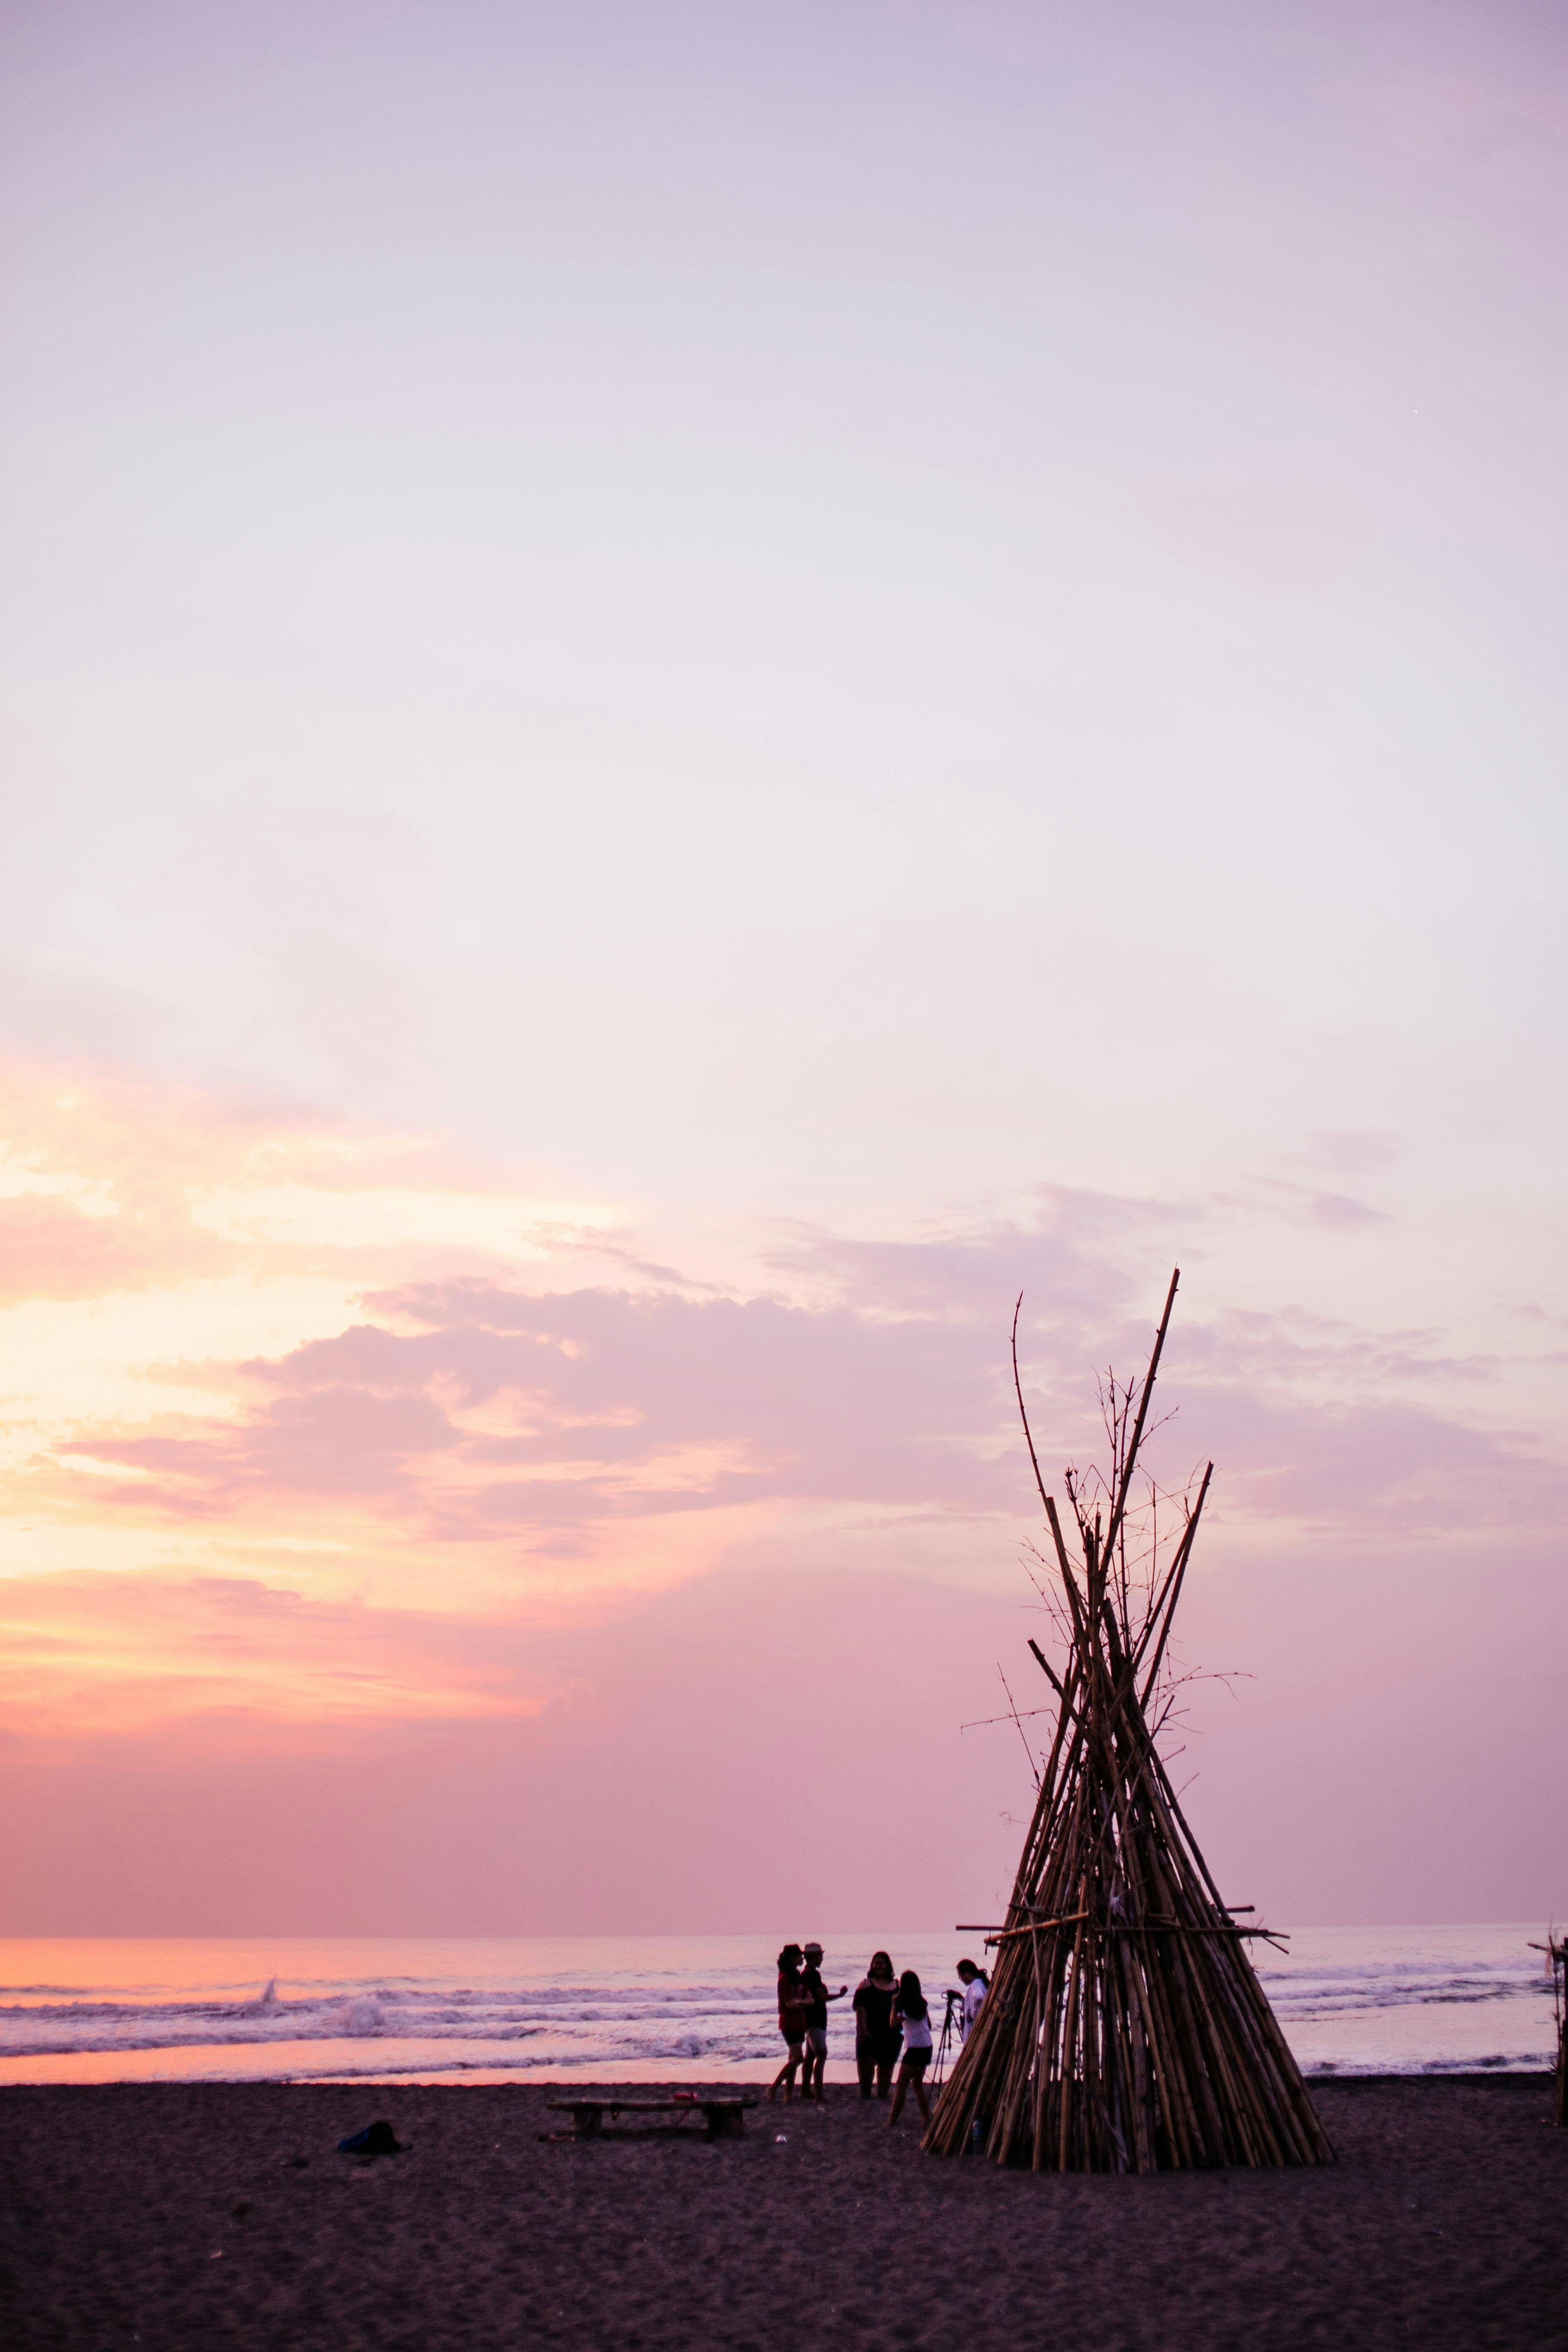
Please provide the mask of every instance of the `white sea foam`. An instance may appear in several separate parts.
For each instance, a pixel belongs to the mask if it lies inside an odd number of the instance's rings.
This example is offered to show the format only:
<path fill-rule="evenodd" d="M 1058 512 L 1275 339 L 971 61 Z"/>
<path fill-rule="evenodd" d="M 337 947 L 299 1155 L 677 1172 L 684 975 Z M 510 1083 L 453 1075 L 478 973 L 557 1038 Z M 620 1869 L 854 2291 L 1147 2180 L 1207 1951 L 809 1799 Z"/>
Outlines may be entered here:
<path fill-rule="evenodd" d="M 446 1939 L 0 1942 L 0 2081 L 177 2076 L 545 2077 L 757 2079 L 782 2056 L 773 2008 L 773 1949 L 759 1938 Z M 1300 1930 L 1286 1955 L 1255 1945 L 1259 1971 L 1300 2062 L 1311 2072 L 1423 2072 L 1544 2066 L 1553 2045 L 1551 1991 L 1530 1944 L 1542 1930 L 1509 1927 L 1397 1930 Z M 879 1942 L 939 1994 L 971 1937 L 858 1933 L 827 1939 L 827 1980 L 853 1984 Z M 853 2050 L 847 2001 L 829 2011 L 833 2070 L 842 2080 Z"/>

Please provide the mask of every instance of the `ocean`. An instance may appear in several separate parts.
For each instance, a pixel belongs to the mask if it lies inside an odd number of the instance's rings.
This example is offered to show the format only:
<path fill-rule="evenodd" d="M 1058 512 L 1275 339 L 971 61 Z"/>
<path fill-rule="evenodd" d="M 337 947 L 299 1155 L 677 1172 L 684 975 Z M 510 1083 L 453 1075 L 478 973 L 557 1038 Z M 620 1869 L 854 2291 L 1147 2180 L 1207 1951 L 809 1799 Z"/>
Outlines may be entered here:
<path fill-rule="evenodd" d="M 774 1944 L 757 1936 L 509 1938 L 0 1939 L 0 2083 L 280 2079 L 428 2082 L 766 2080 L 782 2056 L 773 2003 Z M 1299 2060 L 1309 2075 L 1538 2069 L 1552 2064 L 1555 2032 L 1550 1980 L 1530 1943 L 1545 1940 L 1543 1927 L 1515 1925 L 1429 1928 L 1321 1928 L 1295 1931 L 1287 1956 L 1255 1945 L 1258 1970 Z M 937 2005 L 964 1949 L 985 1964 L 975 1940 L 933 1931 L 874 1936 L 858 1931 L 825 1937 L 828 1986 L 855 1985 L 873 1948 L 887 1947 L 899 1968 L 914 1967 Z M 829 2080 L 852 2078 L 853 2032 L 847 2000 L 831 2011 Z"/>

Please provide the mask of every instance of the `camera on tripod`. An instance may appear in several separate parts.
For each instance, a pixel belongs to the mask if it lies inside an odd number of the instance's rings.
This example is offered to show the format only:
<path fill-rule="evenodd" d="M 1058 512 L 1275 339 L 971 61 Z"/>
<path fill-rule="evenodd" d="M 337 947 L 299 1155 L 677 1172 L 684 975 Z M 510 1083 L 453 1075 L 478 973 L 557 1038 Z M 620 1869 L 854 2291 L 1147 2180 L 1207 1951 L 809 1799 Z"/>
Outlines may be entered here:
<path fill-rule="evenodd" d="M 958 2040 L 963 2041 L 962 2008 L 963 1994 L 960 1989 L 949 1988 L 945 1990 L 945 2010 L 937 2046 L 932 2078 L 933 2087 L 940 2086 L 942 2081 L 949 2055 L 953 2044 L 955 2020 L 958 2025 Z"/>

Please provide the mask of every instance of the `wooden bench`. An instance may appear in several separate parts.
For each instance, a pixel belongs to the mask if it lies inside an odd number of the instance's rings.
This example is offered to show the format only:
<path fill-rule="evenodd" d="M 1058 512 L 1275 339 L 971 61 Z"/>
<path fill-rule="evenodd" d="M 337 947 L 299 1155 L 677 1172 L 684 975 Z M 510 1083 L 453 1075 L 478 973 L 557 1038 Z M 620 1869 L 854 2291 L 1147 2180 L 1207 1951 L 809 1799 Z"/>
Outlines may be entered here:
<path fill-rule="evenodd" d="M 542 2135 L 545 2139 L 586 2141 L 610 2137 L 629 2138 L 659 2137 L 658 2128 L 608 2134 L 602 2127 L 606 2113 L 613 2121 L 624 2115 L 677 2114 L 682 2116 L 703 2116 L 708 2140 L 744 2136 L 744 2113 L 759 2104 L 753 2099 L 735 2097 L 705 2097 L 698 2094 L 687 2094 L 667 2100 L 645 2102 L 592 2099 L 548 2102 L 549 2112 L 571 2114 L 574 2120 L 574 2131 Z M 679 2126 L 664 2127 L 668 2131 L 688 2137 L 696 2136 Z"/>

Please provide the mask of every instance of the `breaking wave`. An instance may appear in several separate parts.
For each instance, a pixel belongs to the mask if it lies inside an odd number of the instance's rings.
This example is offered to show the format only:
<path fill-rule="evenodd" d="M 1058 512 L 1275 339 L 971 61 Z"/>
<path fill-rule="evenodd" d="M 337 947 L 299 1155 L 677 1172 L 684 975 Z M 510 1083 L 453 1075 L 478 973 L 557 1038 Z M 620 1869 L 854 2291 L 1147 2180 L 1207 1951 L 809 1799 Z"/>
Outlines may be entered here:
<path fill-rule="evenodd" d="M 611 2080 L 698 2073 L 710 2079 L 770 2073 L 778 2056 L 771 1948 L 760 1939 L 699 1937 L 340 1942 L 0 1942 L 0 2080 L 114 2079 L 116 2074 L 271 2076 L 552 2074 Z M 1352 2074 L 1536 2068 L 1549 2063 L 1554 2036 L 1550 1990 L 1531 1944 L 1543 1930 L 1513 1927 L 1300 1931 L 1286 1955 L 1255 1945 L 1258 1971 L 1306 2071 Z M 886 1943 L 939 1994 L 968 1937 L 883 1934 L 829 1938 L 828 1982 L 855 1982 L 874 1943 Z M 830 2011 L 830 2057 L 841 2066 L 852 2057 L 852 2025 L 847 2000 Z"/>

